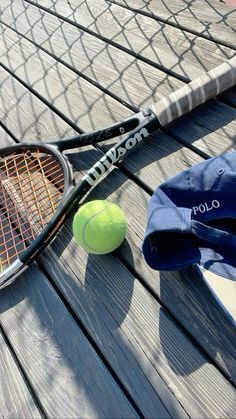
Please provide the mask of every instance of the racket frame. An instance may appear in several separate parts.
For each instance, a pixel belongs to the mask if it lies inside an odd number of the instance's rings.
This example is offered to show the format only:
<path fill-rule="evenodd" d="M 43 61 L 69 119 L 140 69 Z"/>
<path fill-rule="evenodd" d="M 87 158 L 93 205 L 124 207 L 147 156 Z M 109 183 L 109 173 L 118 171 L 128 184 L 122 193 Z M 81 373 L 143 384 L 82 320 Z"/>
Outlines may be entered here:
<path fill-rule="evenodd" d="M 18 275 L 22 273 L 38 256 L 54 238 L 67 217 L 79 202 L 112 166 L 121 161 L 126 155 L 131 150 L 145 138 L 157 130 L 160 126 L 159 122 L 154 112 L 149 108 L 120 123 L 110 127 L 109 135 L 107 129 L 102 130 L 83 135 L 79 135 L 71 138 L 55 141 L 51 143 L 32 143 L 18 144 L 0 149 L 5 154 L 17 151 L 25 152 L 37 150 L 52 155 L 60 165 L 64 174 L 64 190 L 59 204 L 50 222 L 46 225 L 44 229 L 36 238 L 19 256 L 10 266 L 0 273 L 0 289 L 14 281 Z M 137 127 L 107 151 L 90 169 L 75 186 L 73 171 L 67 156 L 61 153 L 62 150 L 77 148 L 103 141 L 108 138 L 113 138 L 114 131 L 117 135 L 122 132 L 127 132 L 128 128 L 135 126 Z M 93 176 L 96 170 L 96 177 Z"/>
<path fill-rule="evenodd" d="M 236 55 L 226 62 L 213 69 L 167 96 L 152 106 L 152 108 L 134 115 L 121 122 L 114 124 L 110 127 L 89 133 L 82 134 L 74 137 L 52 142 L 43 146 L 42 143 L 35 144 L 39 149 L 44 147 L 56 156 L 57 160 L 61 163 L 68 186 L 56 211 L 50 222 L 36 239 L 19 257 L 14 263 L 0 274 L 0 288 L 11 282 L 40 254 L 58 232 L 66 217 L 74 207 L 100 179 L 109 169 L 113 165 L 122 160 L 128 152 L 147 136 L 156 131 L 160 126 L 164 126 L 184 114 L 236 84 Z M 82 178 L 74 188 L 73 186 L 72 177 L 72 170 L 65 157 L 60 154 L 61 151 L 98 143 L 128 132 L 130 131 L 129 135 L 112 147 L 101 158 Z M 18 146 L 20 150 L 23 146 L 27 150 L 27 144 Z M 10 146 L 3 150 L 10 149 Z"/>

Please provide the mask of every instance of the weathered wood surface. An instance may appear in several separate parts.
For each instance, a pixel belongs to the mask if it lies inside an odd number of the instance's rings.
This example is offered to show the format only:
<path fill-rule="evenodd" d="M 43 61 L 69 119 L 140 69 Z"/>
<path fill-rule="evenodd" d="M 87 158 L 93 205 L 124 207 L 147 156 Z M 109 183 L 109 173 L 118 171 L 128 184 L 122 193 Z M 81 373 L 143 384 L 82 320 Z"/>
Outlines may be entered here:
<path fill-rule="evenodd" d="M 7 341 L 14 351 L 14 358 L 27 376 L 26 391 L 32 391 L 40 413 L 52 417 L 129 417 L 142 415 L 146 417 L 233 417 L 235 412 L 236 356 L 235 332 L 222 311 L 215 303 L 193 268 L 180 272 L 159 273 L 151 270 L 143 261 L 141 246 L 146 220 L 146 210 L 149 197 L 155 187 L 169 177 L 202 160 L 204 155 L 211 156 L 235 148 L 235 89 L 221 96 L 156 134 L 138 148 L 93 191 L 89 198 L 106 198 L 119 203 L 124 210 L 128 220 L 127 240 L 116 253 L 102 257 L 86 255 L 76 244 L 71 235 L 71 218 L 67 221 L 56 240 L 33 267 L 25 275 L 2 294 L 0 319 Z M 139 13 L 134 13 L 128 3 L 123 7 L 102 0 L 90 1 L 40 0 L 36 1 L 2 0 L 0 20 L 0 129 L 2 145 L 10 141 L 41 140 L 67 136 L 76 131 L 94 129 L 124 118 L 136 109 L 149 105 L 207 69 L 235 54 L 233 41 L 225 38 L 236 35 L 228 24 L 229 31 L 220 33 L 216 44 L 210 40 L 216 29 L 216 18 L 206 10 L 206 19 L 212 19 L 211 31 L 207 37 L 198 25 L 204 21 L 203 8 L 196 22 L 197 36 L 188 29 L 186 12 L 191 13 L 191 7 L 181 14 L 181 1 L 172 2 L 179 20 L 175 25 Z M 77 154 L 75 149 L 69 156 L 79 178 L 98 158 L 107 146 L 103 146 L 98 150 L 90 147 Z M 16 410 L 20 416 L 23 397 L 21 392 Z M 219 9 L 222 16 L 227 16 L 228 7 L 222 4 Z M 198 7 L 203 3 L 197 0 L 189 6 Z M 37 416 L 37 408 L 30 404 L 33 414 Z M 229 13 L 231 25 L 234 17 Z"/>
<path fill-rule="evenodd" d="M 18 360 L 16 359 L 14 351 L 7 341 L 2 323 L 1 322 L 0 331 L 0 372 L 1 376 L 0 385 L 0 404 L 1 416 L 5 418 L 27 418 L 39 418 L 43 417 L 43 413 L 35 400 L 34 396 L 28 387 L 26 382 L 27 378 L 23 374 L 19 366 Z M 1 128 L 0 129 L 1 140 L 6 135 Z M 1 319 L 3 312 L 3 307 L 1 307 Z"/>
<path fill-rule="evenodd" d="M 236 13 L 234 8 L 224 7 L 226 6 L 217 0 L 206 1 L 204 0 L 197 0 L 189 1 L 179 0 L 171 2 L 166 2 L 162 0 L 109 0 L 109 2 L 118 4 L 123 6 L 138 13 L 142 13 L 155 18 L 173 26 L 187 30 L 199 36 L 216 41 L 220 44 L 227 45 L 235 49 L 236 46 L 234 41 L 236 24 Z"/>
<path fill-rule="evenodd" d="M 122 51 L 117 54 L 117 49 L 101 40 L 78 30 L 74 27 L 52 15 L 46 14 L 30 5 L 25 11 L 23 3 L 19 2 L 16 9 L 2 6 L 3 10 L 1 18 L 2 22 L 14 25 L 20 33 L 19 35 L 2 25 L 3 46 L 5 46 L 2 62 L 16 74 L 24 74 L 26 79 L 33 88 L 40 84 L 47 91 L 53 90 L 53 97 L 49 96 L 49 103 L 53 105 L 62 99 L 62 93 L 54 91 L 57 88 L 53 82 L 45 84 L 43 72 L 47 71 L 47 78 L 61 77 L 65 72 L 59 64 L 30 43 L 20 37 L 23 35 L 67 65 L 80 72 L 102 88 L 115 95 L 122 101 L 133 107 L 142 107 L 150 104 L 180 86 L 183 83 L 171 77 Z M 197 117 L 186 116 L 184 125 L 180 120 L 180 131 L 178 125 L 174 125 L 174 130 L 170 131 L 172 135 L 176 135 L 178 139 L 194 144 L 210 156 L 225 151 L 234 147 L 235 118 L 235 110 L 231 107 L 226 114 L 223 104 L 217 101 L 218 109 L 218 116 L 211 112 L 211 106 L 207 109 L 207 113 L 203 110 L 200 124 Z M 72 114 L 71 100 L 76 101 L 75 89 L 72 96 L 68 98 L 63 110 L 65 114 L 68 107 L 70 120 L 76 120 L 81 128 L 86 130 L 90 125 L 81 125 L 81 118 L 89 118 L 89 123 L 94 122 L 94 114 L 89 117 L 91 112 L 100 115 L 96 108 L 96 98 L 89 99 L 90 87 L 80 79 L 81 89 L 86 89 L 86 101 L 84 93 L 82 96 L 81 113 L 76 112 Z M 73 76 L 67 80 L 66 93 L 76 82 L 76 74 L 66 71 L 66 77 Z M 125 115 L 117 109 L 117 115 L 109 110 L 111 106 L 109 103 L 108 115 L 114 115 L 114 119 Z M 63 81 L 58 84 L 60 90 L 64 89 Z M 53 27 L 52 33 L 48 34 L 47 27 Z M 36 70 L 32 75 L 30 69 L 31 64 Z M 193 123 L 197 125 L 195 131 L 190 128 Z M 109 67 L 109 79 L 105 76 Z M 103 110 L 108 110 L 103 102 Z M 156 82 L 156 88 L 151 89 Z M 44 67 L 50 67 L 50 71 Z M 231 100 L 235 100 L 235 94 Z M 45 64 L 41 65 L 42 59 Z M 93 128 L 98 125 L 94 123 Z"/>
<path fill-rule="evenodd" d="M 73 319 L 50 285 L 48 281 L 36 266 L 32 266 L 21 278 L 17 283 L 2 292 L 0 304 L 2 326 L 22 366 L 27 373 L 30 383 L 47 416 L 52 417 L 137 417 L 137 415 L 81 330 L 79 326 Z M 3 375 L 0 380 L 4 380 Z"/>
<path fill-rule="evenodd" d="M 51 0 L 38 0 L 34 3 L 29 0 L 27 9 L 32 4 L 38 5 L 43 8 L 41 11 L 41 16 L 44 10 L 48 10 L 52 13 L 57 12 L 57 14 L 63 18 L 67 18 L 71 23 L 76 22 L 76 26 L 84 30 L 92 33 L 121 48 L 141 57 L 151 64 L 184 79 L 188 80 L 196 77 L 203 72 L 215 66 L 229 57 L 234 55 L 234 51 L 230 48 L 225 47 L 221 45 L 217 48 L 215 43 L 195 36 L 189 33 L 138 14 L 134 16 L 133 12 L 125 8 L 110 3 L 103 0 L 88 0 L 85 2 L 82 0 L 71 0 L 69 3 L 65 0 L 59 2 L 55 2 Z M 15 23 L 15 28 L 26 20 L 19 8 L 14 9 Z M 31 23 L 32 27 L 38 19 L 38 16 Z M 4 14 L 4 0 L 2 8 Z"/>

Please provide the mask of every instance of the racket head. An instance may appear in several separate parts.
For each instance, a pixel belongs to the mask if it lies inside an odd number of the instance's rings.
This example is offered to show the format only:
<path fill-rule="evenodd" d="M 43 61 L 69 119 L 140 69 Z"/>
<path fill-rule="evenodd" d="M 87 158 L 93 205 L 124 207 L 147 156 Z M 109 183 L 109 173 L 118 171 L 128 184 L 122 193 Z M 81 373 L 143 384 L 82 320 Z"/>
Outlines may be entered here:
<path fill-rule="evenodd" d="M 28 266 L 30 257 L 36 253 L 45 234 L 45 231 L 52 229 L 60 213 L 60 210 L 66 200 L 68 192 L 73 184 L 73 173 L 70 165 L 67 159 L 60 153 L 56 147 L 44 144 L 19 144 L 12 146 L 0 149 L 0 288 L 2 288 L 10 283 Z"/>

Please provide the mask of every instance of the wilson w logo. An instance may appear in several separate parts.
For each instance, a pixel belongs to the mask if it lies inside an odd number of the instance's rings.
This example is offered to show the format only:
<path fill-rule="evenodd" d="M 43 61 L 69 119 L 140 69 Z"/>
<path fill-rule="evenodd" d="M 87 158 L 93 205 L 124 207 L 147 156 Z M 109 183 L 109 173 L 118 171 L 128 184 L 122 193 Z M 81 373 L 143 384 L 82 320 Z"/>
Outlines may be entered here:
<path fill-rule="evenodd" d="M 85 181 L 86 180 L 92 187 L 96 182 L 113 164 L 117 162 L 131 149 L 138 143 L 142 141 L 142 139 L 148 136 L 149 134 L 146 128 L 142 128 L 139 132 L 135 133 L 133 137 L 128 138 L 122 146 L 118 147 L 115 146 L 110 149 L 105 156 L 100 159 L 88 172 L 84 177 Z"/>

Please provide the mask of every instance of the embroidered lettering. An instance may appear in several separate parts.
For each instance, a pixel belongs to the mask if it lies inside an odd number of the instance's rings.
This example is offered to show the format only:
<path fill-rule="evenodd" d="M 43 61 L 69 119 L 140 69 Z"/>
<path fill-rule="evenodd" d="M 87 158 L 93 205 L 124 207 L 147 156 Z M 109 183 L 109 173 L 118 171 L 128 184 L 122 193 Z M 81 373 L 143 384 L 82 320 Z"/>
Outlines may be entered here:
<path fill-rule="evenodd" d="M 212 200 L 210 204 L 209 202 L 202 203 L 197 206 L 194 206 L 192 209 L 195 216 L 198 212 L 203 213 L 207 212 L 220 207 L 220 202 L 217 200 Z"/>

